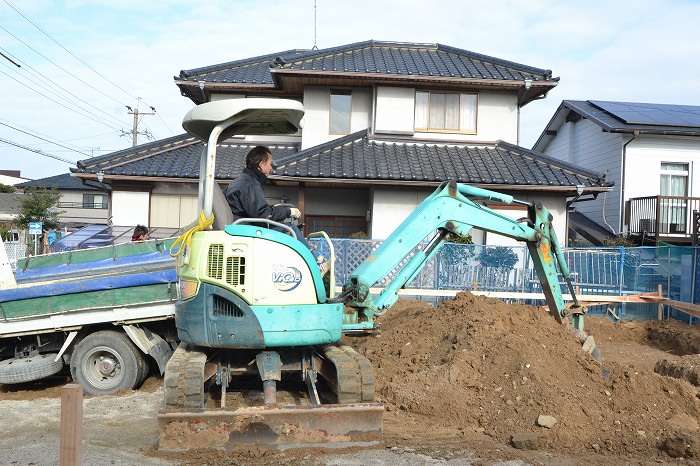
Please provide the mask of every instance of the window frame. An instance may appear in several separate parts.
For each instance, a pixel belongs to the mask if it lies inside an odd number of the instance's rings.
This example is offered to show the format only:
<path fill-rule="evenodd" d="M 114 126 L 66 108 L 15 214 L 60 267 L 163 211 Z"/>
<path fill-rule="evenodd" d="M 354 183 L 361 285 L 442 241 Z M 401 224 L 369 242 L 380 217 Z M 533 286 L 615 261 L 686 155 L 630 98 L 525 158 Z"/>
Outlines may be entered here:
<path fill-rule="evenodd" d="M 328 122 L 329 134 L 336 135 L 346 135 L 352 133 L 352 91 L 351 89 L 337 88 L 333 88 L 329 90 L 329 118 Z M 349 100 L 347 111 L 347 120 L 341 122 L 347 125 L 347 132 L 337 131 L 334 130 L 334 117 L 333 119 L 334 96 L 347 96 Z M 345 120 L 344 115 L 342 120 Z"/>
<path fill-rule="evenodd" d="M 83 193 L 82 200 L 82 209 L 109 209 L 109 195 L 102 193 Z M 95 203 L 95 198 L 98 196 L 102 197 L 102 201 L 99 205 Z M 92 200 L 92 202 L 88 202 L 88 198 Z"/>
<path fill-rule="evenodd" d="M 419 132 L 442 133 L 477 134 L 478 128 L 478 122 L 479 92 L 463 92 L 453 91 L 431 90 L 416 89 L 414 96 L 414 131 Z M 459 110 L 458 118 L 460 127 L 456 129 L 448 128 L 431 127 L 431 99 L 432 95 L 455 95 L 459 96 Z M 462 129 L 462 125 L 464 118 L 462 111 L 463 107 L 462 102 L 464 96 L 468 96 L 473 97 L 473 128 Z M 418 93 L 423 94 L 427 94 L 427 107 L 426 111 L 427 123 L 427 127 L 418 126 L 416 117 L 418 112 Z M 445 114 L 448 112 L 445 108 Z"/>

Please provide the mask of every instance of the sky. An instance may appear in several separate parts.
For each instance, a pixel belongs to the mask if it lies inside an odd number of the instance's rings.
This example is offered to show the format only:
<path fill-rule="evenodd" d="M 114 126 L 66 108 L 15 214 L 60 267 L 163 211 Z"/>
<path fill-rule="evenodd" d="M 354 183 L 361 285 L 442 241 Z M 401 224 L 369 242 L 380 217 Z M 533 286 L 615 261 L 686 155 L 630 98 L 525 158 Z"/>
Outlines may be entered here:
<path fill-rule="evenodd" d="M 67 0 L 0 0 L 0 170 L 19 170 L 23 178 L 36 179 L 68 173 L 75 162 L 132 146 L 133 112 L 138 109 L 138 144 L 183 133 L 181 119 L 194 104 L 180 94 L 173 78 L 185 70 L 293 49 L 325 48 L 369 40 L 428 43 L 438 43 L 551 71 L 561 81 L 545 98 L 526 105 L 521 112 L 521 146 L 531 148 L 563 100 L 603 100 L 692 105 L 700 105 L 700 31 L 700 0 L 590 0 L 583 2 L 543 0 L 433 0 L 429 2 L 409 0 L 265 0 L 191 0 Z"/>

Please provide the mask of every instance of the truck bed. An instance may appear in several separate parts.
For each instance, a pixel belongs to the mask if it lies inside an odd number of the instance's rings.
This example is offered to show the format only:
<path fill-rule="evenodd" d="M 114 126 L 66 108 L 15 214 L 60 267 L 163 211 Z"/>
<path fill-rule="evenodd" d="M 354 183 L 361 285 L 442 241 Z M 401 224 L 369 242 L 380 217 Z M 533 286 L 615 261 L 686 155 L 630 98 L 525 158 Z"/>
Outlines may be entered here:
<path fill-rule="evenodd" d="M 174 303 L 177 298 L 176 262 L 169 254 L 169 249 L 175 238 L 163 240 L 153 240 L 140 243 L 127 243 L 111 246 L 31 257 L 18 262 L 15 272 L 16 288 L 0 290 L 0 338 L 31 333 L 65 330 L 90 323 L 109 322 L 133 322 L 172 318 L 174 314 Z"/>

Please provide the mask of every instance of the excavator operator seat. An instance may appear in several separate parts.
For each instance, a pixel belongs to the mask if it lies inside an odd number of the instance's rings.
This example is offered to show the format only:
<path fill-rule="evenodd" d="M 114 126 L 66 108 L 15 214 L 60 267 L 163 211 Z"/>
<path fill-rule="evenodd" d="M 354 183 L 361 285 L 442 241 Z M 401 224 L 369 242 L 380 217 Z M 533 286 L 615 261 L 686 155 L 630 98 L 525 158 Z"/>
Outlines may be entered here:
<path fill-rule="evenodd" d="M 212 212 L 214 216 L 214 222 L 212 226 L 213 230 L 223 230 L 225 226 L 233 223 L 234 217 L 223 191 L 218 183 L 214 183 L 212 208 Z"/>

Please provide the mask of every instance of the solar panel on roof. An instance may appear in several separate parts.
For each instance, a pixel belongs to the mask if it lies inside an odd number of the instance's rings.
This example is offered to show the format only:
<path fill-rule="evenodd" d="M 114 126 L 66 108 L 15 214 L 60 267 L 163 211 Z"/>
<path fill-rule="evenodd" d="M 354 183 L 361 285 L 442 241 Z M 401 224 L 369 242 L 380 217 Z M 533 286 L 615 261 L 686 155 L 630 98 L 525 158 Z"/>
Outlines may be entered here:
<path fill-rule="evenodd" d="M 700 106 L 660 104 L 620 102 L 598 101 L 589 101 L 589 102 L 628 124 L 671 126 L 694 127 L 700 127 Z"/>

